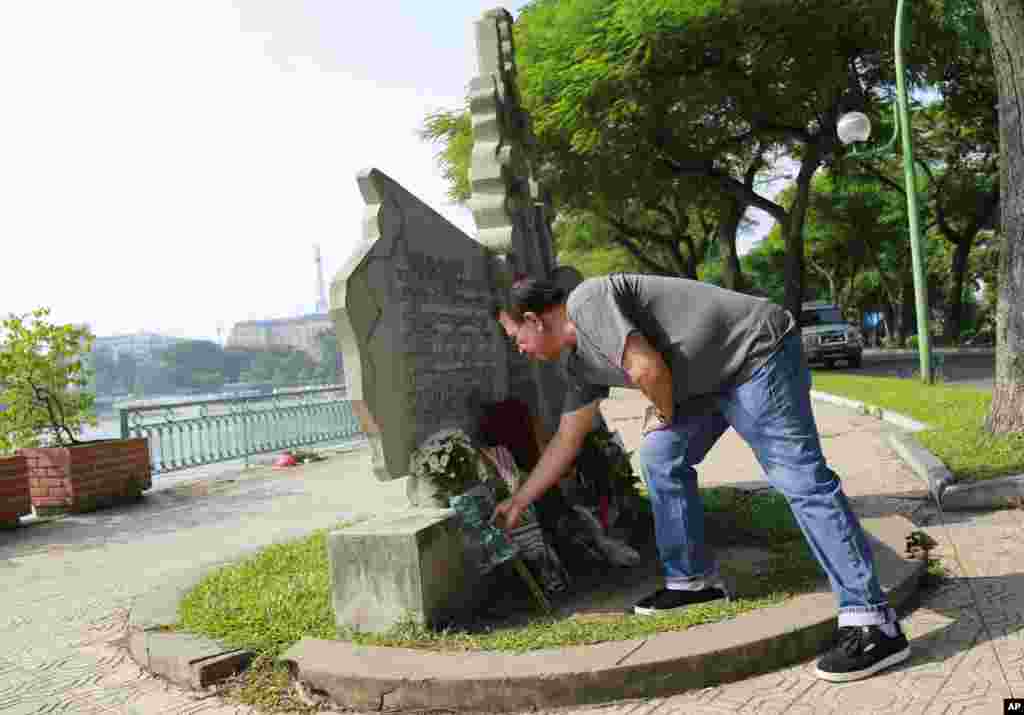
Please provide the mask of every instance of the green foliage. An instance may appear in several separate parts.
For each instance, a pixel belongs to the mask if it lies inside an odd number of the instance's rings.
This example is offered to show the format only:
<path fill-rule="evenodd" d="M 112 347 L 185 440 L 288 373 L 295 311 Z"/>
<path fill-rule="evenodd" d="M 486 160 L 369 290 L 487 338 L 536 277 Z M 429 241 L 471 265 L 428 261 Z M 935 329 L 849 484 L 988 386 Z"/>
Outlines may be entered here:
<path fill-rule="evenodd" d="M 588 479 L 593 479 L 597 475 L 601 478 L 607 478 L 613 493 L 617 495 L 626 496 L 635 494 L 638 478 L 633 469 L 631 459 L 632 453 L 628 453 L 613 439 L 614 435 L 606 427 L 591 430 L 585 438 L 576 462 L 577 466 Z"/>
<path fill-rule="evenodd" d="M 93 379 L 90 386 L 96 394 L 108 394 L 114 391 L 116 364 L 112 351 L 108 349 L 101 350 L 94 350 L 85 357 L 85 362 Z"/>
<path fill-rule="evenodd" d="M 614 243 L 608 225 L 591 214 L 582 212 L 564 214 L 555 222 L 553 233 L 559 264 L 573 266 L 586 278 L 606 275 L 617 272 L 636 273 L 646 272 L 644 264 L 620 244 Z"/>
<path fill-rule="evenodd" d="M 716 229 L 733 230 L 729 216 L 743 214 L 753 195 L 743 177 L 749 168 L 756 177 L 761 152 L 782 150 L 801 161 L 813 144 L 826 165 L 835 159 L 831 128 L 820 125 L 846 107 L 866 103 L 869 112 L 892 90 L 892 0 L 858 0 L 841 4 L 764 0 L 730 4 L 719 0 L 536 0 L 523 9 L 515 25 L 520 97 L 530 114 L 537 140 L 532 159 L 563 223 L 559 238 L 559 256 L 589 276 L 623 269 L 721 280 L 721 269 L 706 265 Z M 910 7 L 915 38 L 905 52 L 915 84 L 927 79 L 957 89 L 966 109 L 978 92 L 977 57 L 961 63 L 956 37 L 933 4 L 913 3 Z M 467 200 L 472 131 L 465 107 L 429 115 L 420 136 L 444 144 L 438 158 L 455 200 Z M 779 279 L 749 281 L 757 292 L 772 294 Z M 850 68 L 856 67 L 859 75 L 851 86 Z"/>
<path fill-rule="evenodd" d="M 126 391 L 133 392 L 133 388 L 139 381 L 139 362 L 133 354 L 129 353 L 122 353 L 117 360 L 115 370 L 118 379 Z"/>
<path fill-rule="evenodd" d="M 991 49 L 991 41 L 978 0 L 943 0 L 946 24 L 956 32 L 963 42 L 977 49 Z"/>
<path fill-rule="evenodd" d="M 435 157 L 445 179 L 448 183 L 447 195 L 453 202 L 462 203 L 468 201 L 472 193 L 469 176 L 473 143 L 471 115 L 468 109 L 440 110 L 430 114 L 426 117 L 418 135 L 422 140 L 440 144 L 441 148 Z"/>
<path fill-rule="evenodd" d="M 736 233 L 727 219 L 733 209 L 741 214 L 756 198 L 747 179 L 749 170 L 756 179 L 759 157 L 781 150 L 799 161 L 811 156 L 814 168 L 833 159 L 838 145 L 830 125 L 844 108 L 865 103 L 868 107 L 891 90 L 893 14 L 890 0 L 827 3 L 757 0 L 736 4 L 712 0 L 577 0 L 573 2 L 534 2 L 525 9 L 515 25 L 522 97 L 533 119 L 543 180 L 554 192 L 556 207 L 591 211 L 634 241 L 641 256 L 648 252 L 633 233 L 648 238 L 647 246 L 677 247 L 684 260 L 681 268 L 664 259 L 645 271 L 717 276 L 703 266 L 707 251 L 692 250 L 686 238 L 703 239 L 709 233 L 698 230 L 699 216 L 706 211 L 709 225 Z M 953 36 L 942 29 L 926 4 L 911 5 L 917 42 L 905 52 L 916 81 L 951 52 Z M 790 206 L 788 215 L 775 200 L 773 216 L 784 224 L 783 235 L 802 226 L 804 203 Z M 749 280 L 755 291 L 771 294 L 775 285 Z M 851 86 L 851 67 L 859 74 Z"/>
<path fill-rule="evenodd" d="M 90 350 L 95 337 L 85 328 L 76 328 L 71 325 L 55 325 L 44 320 L 50 313 L 50 308 L 42 308 L 21 316 L 13 314 L 3 322 L 4 334 L 0 349 L 0 402 L 7 406 L 0 414 L 0 454 L 10 454 L 20 448 L 47 446 L 51 439 L 61 446 L 77 444 L 83 421 L 95 427 L 98 423 L 94 410 L 95 396 L 83 388 L 89 384 L 90 376 L 85 366 L 85 356 Z M 33 320 L 30 326 L 25 323 L 30 314 Z"/>
<path fill-rule="evenodd" d="M 835 301 L 848 312 L 855 314 L 886 304 L 897 304 L 901 298 L 901 287 L 910 270 L 909 236 L 906 218 L 906 201 L 903 195 L 868 177 L 845 177 L 823 172 L 813 181 L 805 232 L 807 237 L 806 256 L 810 274 L 807 296 Z"/>
<path fill-rule="evenodd" d="M 714 541 L 718 543 L 741 543 L 763 538 L 772 543 L 784 543 L 802 538 L 802 533 L 795 520 L 784 496 L 774 491 L 759 494 L 730 487 L 721 487 L 701 490 L 705 513 L 716 529 Z"/>
<path fill-rule="evenodd" d="M 313 371 L 313 379 L 326 383 L 339 384 L 344 383 L 344 377 L 341 359 L 341 352 L 335 330 L 323 332 L 319 337 L 320 361 Z"/>
<path fill-rule="evenodd" d="M 322 362 L 318 365 L 303 351 L 289 348 L 261 351 L 250 352 L 251 360 L 249 366 L 241 370 L 240 375 L 241 380 L 247 382 L 269 382 L 278 387 L 300 384 L 320 379 L 326 382 L 334 382 L 336 375 L 335 364 L 332 357 L 331 362 Z"/>
<path fill-rule="evenodd" d="M 193 387 L 211 391 L 217 390 L 223 385 L 225 362 L 223 350 L 216 342 L 205 340 L 187 340 L 172 345 L 160 352 L 158 359 L 160 365 L 170 376 L 172 384 L 179 388 Z"/>
<path fill-rule="evenodd" d="M 180 626 L 222 640 L 231 645 L 252 649 L 262 655 L 277 657 L 293 643 L 305 636 L 328 639 L 334 636 L 334 619 L 330 595 L 330 576 L 326 544 L 327 530 L 318 530 L 306 539 L 269 546 L 245 561 L 215 571 L 189 592 L 179 605 Z"/>
<path fill-rule="evenodd" d="M 95 369 L 95 392 L 106 394 L 118 391 L 130 392 L 137 396 L 165 393 L 185 389 L 208 391 L 219 391 L 225 383 L 242 382 L 270 382 L 279 387 L 303 384 L 341 384 L 343 376 L 338 369 L 337 337 L 333 331 L 325 331 L 319 337 L 320 361 L 316 362 L 303 351 L 288 348 L 271 350 L 223 349 L 212 341 L 183 341 L 168 349 L 158 351 L 152 359 L 137 359 L 129 353 L 122 353 L 116 363 L 106 350 L 94 351 L 87 356 L 87 363 Z"/>
<path fill-rule="evenodd" d="M 786 248 L 779 231 L 774 230 L 754 245 L 750 252 L 741 258 L 741 264 L 750 284 L 752 292 L 767 298 L 780 305 L 784 303 L 785 290 L 784 281 Z"/>
<path fill-rule="evenodd" d="M 573 2 L 536 2 L 525 8 L 515 26 L 522 92 L 542 144 L 550 146 L 557 137 L 569 151 L 596 161 L 606 157 L 628 165 L 630 174 L 648 179 L 667 178 L 656 170 L 660 154 L 714 157 L 727 141 L 750 128 L 770 142 L 786 136 L 779 127 L 806 128 L 837 96 L 849 90 L 851 62 L 865 67 L 861 80 L 877 87 L 891 80 L 892 2 L 880 0 L 839 3 L 785 2 L 773 0 L 727 3 L 716 0 L 577 0 Z M 912 8 L 919 42 L 907 52 L 910 65 L 920 68 L 927 54 L 950 45 L 922 3 Z M 612 164 L 595 166 L 599 172 L 614 169 Z"/>

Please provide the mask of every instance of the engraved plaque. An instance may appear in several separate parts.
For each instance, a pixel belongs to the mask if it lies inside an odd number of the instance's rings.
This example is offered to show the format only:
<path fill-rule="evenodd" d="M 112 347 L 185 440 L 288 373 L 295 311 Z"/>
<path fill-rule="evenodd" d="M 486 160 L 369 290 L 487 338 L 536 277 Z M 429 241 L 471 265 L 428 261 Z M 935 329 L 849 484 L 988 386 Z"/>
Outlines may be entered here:
<path fill-rule="evenodd" d="M 492 264 L 484 248 L 380 171 L 361 172 L 357 180 L 367 205 L 362 243 L 331 283 L 331 311 L 348 371 L 348 392 L 368 434 L 374 453 L 374 470 L 381 481 L 407 476 L 409 454 L 428 436 L 441 428 L 456 427 L 474 431 L 480 402 L 503 399 L 507 394 L 507 354 L 501 326 L 491 317 L 496 298 L 492 288 Z"/>

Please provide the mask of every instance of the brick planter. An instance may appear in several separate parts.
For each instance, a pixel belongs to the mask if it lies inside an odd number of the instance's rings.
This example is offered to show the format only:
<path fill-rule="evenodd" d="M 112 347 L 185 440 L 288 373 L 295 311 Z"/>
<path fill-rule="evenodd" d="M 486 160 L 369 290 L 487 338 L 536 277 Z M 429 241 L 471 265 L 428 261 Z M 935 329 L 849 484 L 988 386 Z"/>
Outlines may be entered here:
<path fill-rule="evenodd" d="M 66 447 L 27 448 L 17 451 L 27 459 L 31 500 L 37 514 L 43 516 L 54 513 L 91 511 L 101 507 L 136 499 L 153 485 L 147 437 L 90 441 Z"/>
<path fill-rule="evenodd" d="M 7 528 L 17 526 L 19 517 L 30 514 L 32 510 L 27 463 L 26 457 L 19 455 L 4 457 L 0 457 L 0 528 Z"/>

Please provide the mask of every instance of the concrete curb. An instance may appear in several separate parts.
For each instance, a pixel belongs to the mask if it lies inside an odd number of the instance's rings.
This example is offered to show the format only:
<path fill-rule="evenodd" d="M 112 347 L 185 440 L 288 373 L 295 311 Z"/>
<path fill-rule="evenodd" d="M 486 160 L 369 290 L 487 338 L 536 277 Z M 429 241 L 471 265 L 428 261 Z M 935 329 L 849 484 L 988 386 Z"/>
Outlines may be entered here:
<path fill-rule="evenodd" d="M 128 648 L 131 655 L 140 667 L 186 689 L 200 689 L 236 674 L 248 667 L 254 655 L 251 651 L 229 647 L 214 640 L 186 633 L 164 631 L 165 627 L 177 623 L 177 607 L 185 595 L 208 574 L 227 563 L 216 563 L 191 571 L 161 588 L 136 600 L 129 613 L 129 629 Z"/>
<path fill-rule="evenodd" d="M 917 350 L 893 350 L 865 349 L 862 356 L 874 362 L 881 362 L 903 360 L 910 358 L 918 358 L 919 354 Z M 932 354 L 942 354 L 944 357 L 961 355 L 970 356 L 995 356 L 995 348 L 984 348 L 936 349 L 932 348 Z"/>
<path fill-rule="evenodd" d="M 835 629 L 835 600 L 829 591 L 800 595 L 779 606 L 743 614 L 731 620 L 642 639 L 514 654 L 482 652 L 449 654 L 401 648 L 363 647 L 340 641 L 302 639 L 282 656 L 295 677 L 313 692 L 322 694 L 344 708 L 379 711 L 438 709 L 497 712 L 571 706 L 643 697 L 654 697 L 741 679 L 796 663 L 821 652 Z M 913 524 L 900 516 L 862 520 L 874 546 L 880 579 L 893 607 L 899 609 L 916 589 L 927 564 L 903 557 L 906 536 L 914 530 Z"/>
<path fill-rule="evenodd" d="M 932 453 L 925 448 L 912 435 L 894 434 L 889 434 L 886 439 L 896 452 L 927 485 L 929 490 L 937 504 L 943 505 L 944 493 L 954 481 L 953 475 L 943 463 Z"/>
<path fill-rule="evenodd" d="M 811 398 L 817 401 L 824 402 L 852 409 L 865 415 L 872 416 L 901 428 L 909 432 L 916 432 L 929 429 L 928 425 L 919 422 L 899 413 L 862 402 L 823 392 L 811 390 Z"/>
<path fill-rule="evenodd" d="M 990 479 L 974 482 L 956 482 L 952 474 L 940 460 L 910 435 L 889 435 L 888 440 L 898 454 L 926 482 L 933 497 L 944 511 L 992 509 L 1019 505 L 1024 498 L 1024 474 Z"/>
<path fill-rule="evenodd" d="M 825 591 L 797 596 L 781 606 L 744 614 L 733 620 L 637 640 L 550 650 L 518 655 L 490 652 L 449 655 L 411 649 L 358 647 L 345 642 L 303 639 L 281 657 L 304 685 L 346 706 L 371 710 L 437 707 L 499 711 L 600 702 L 671 693 L 739 679 L 796 663 L 820 652 L 836 627 L 834 597 Z M 186 689 L 201 689 L 245 670 L 254 654 L 193 634 L 163 630 L 176 621 L 179 600 L 210 571 L 225 564 L 217 563 L 198 569 L 133 603 L 129 619 L 129 652 L 141 667 Z M 902 557 L 906 537 L 914 525 L 900 516 L 862 520 L 873 544 L 881 582 L 893 607 L 898 609 L 915 592 L 926 564 Z"/>
<path fill-rule="evenodd" d="M 1024 498 L 1024 474 L 992 479 L 982 481 L 951 484 L 942 495 L 942 508 L 949 510 L 961 510 L 984 509 L 1019 506 Z"/>
<path fill-rule="evenodd" d="M 975 482 L 957 482 L 948 467 L 910 434 L 892 434 L 887 437 L 889 443 L 897 453 L 926 484 L 934 499 L 941 509 L 949 511 L 999 508 L 1018 505 L 1024 498 L 1024 474 L 991 479 Z M 911 432 L 923 431 L 929 427 L 906 416 L 871 405 L 827 393 L 811 390 L 812 399 L 852 409 L 866 415 L 870 415 Z"/>

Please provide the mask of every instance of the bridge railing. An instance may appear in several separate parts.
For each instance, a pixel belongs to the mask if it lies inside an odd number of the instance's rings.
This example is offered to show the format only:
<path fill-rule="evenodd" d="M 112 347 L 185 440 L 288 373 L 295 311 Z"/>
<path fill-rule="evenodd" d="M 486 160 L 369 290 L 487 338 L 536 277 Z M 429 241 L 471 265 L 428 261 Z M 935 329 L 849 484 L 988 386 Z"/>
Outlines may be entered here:
<path fill-rule="evenodd" d="M 153 475 L 220 462 L 245 458 L 247 467 L 250 456 L 296 447 L 333 443 L 357 443 L 365 439 L 342 385 L 270 395 L 190 401 L 153 405 L 132 405 L 118 407 L 121 437 L 148 437 Z"/>

